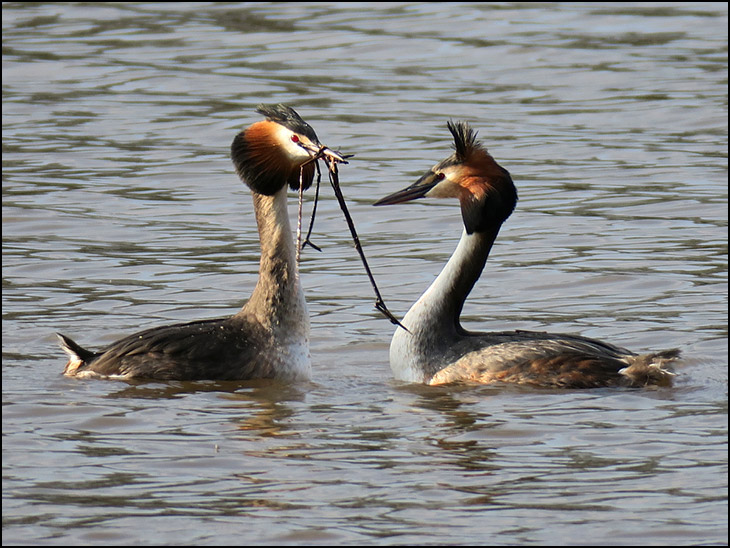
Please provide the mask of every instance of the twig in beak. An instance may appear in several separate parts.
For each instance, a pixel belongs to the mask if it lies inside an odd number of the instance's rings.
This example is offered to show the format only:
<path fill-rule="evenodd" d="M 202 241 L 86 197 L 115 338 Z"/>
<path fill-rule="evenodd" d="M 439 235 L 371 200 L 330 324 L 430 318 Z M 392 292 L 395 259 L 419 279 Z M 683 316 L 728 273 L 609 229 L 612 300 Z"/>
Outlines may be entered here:
<path fill-rule="evenodd" d="M 351 233 L 352 237 L 376 296 L 375 308 L 388 318 L 392 323 L 408 331 L 390 311 L 385 304 L 379 291 L 362 249 L 355 227 L 346 205 L 339 183 L 337 163 L 348 163 L 346 159 L 353 155 L 344 155 L 330 149 L 325 146 L 321 146 L 310 159 L 305 162 L 300 168 L 299 209 L 297 233 L 297 266 L 299 265 L 300 253 L 304 246 L 308 244 L 318 251 L 322 250 L 312 243 L 310 239 L 317 207 L 321 177 L 318 160 L 322 159 L 328 164 L 330 181 Z M 309 229 L 305 241 L 301 244 L 301 228 L 303 193 L 303 167 L 311 162 L 315 163 L 318 177 L 314 204 Z"/>
<path fill-rule="evenodd" d="M 347 164 L 346 160 L 354 155 L 344 155 L 332 150 L 322 144 L 310 159 L 303 164 L 300 169 L 300 191 L 302 185 L 301 181 L 302 175 L 301 169 L 313 161 L 317 172 L 317 180 L 313 208 L 309 226 L 304 242 L 300 242 L 300 236 L 298 232 L 298 241 L 299 247 L 297 254 L 308 245 L 321 253 L 321 248 L 312 242 L 311 238 L 318 202 L 321 179 L 321 173 L 318 160 L 323 158 L 328 163 L 332 161 Z M 299 222 L 301 222 L 301 211 L 302 199 L 300 195 L 300 213 Z"/>
<path fill-rule="evenodd" d="M 312 233 L 315 218 L 319 195 L 321 179 L 321 173 L 318 162 L 316 162 L 315 165 L 317 173 L 317 180 L 316 184 L 314 201 L 313 206 L 310 222 L 307 234 L 304 241 L 301 245 L 301 250 L 308 245 L 317 251 L 321 252 L 321 248 L 314 244 L 312 242 L 310 238 Z"/>
<path fill-rule="evenodd" d="M 352 220 L 348 210 L 342 193 L 339 184 L 337 162 L 344 162 L 344 158 L 338 154 L 327 155 L 326 161 L 329 163 L 329 177 L 336 196 L 344 215 L 352 236 L 356 248 L 359 254 L 376 296 L 375 308 L 383 314 L 394 324 L 408 331 L 392 313 L 387 308 L 378 289 L 366 259 Z"/>
<path fill-rule="evenodd" d="M 299 277 L 300 260 L 302 247 L 301 242 L 301 237 L 303 201 L 303 194 L 304 190 L 303 183 L 303 173 L 304 169 L 302 164 L 300 167 L 299 187 L 298 196 L 298 207 L 297 230 L 297 238 L 296 261 L 296 276 Z"/>

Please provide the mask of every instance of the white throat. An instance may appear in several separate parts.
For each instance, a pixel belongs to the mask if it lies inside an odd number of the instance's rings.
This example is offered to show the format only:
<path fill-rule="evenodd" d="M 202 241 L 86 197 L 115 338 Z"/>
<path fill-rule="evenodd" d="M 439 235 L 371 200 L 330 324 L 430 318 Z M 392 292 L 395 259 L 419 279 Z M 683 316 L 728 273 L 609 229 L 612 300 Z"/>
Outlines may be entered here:
<path fill-rule="evenodd" d="M 413 305 L 401 322 L 410 332 L 396 328 L 390 347 L 390 364 L 395 377 L 402 381 L 422 383 L 430 379 L 441 367 L 438 357 L 438 348 L 460 336 L 459 331 L 458 316 L 464 301 L 483 268 L 491 243 L 485 246 L 485 235 L 479 233 L 469 234 L 464 230 L 455 251 L 437 278 Z"/>

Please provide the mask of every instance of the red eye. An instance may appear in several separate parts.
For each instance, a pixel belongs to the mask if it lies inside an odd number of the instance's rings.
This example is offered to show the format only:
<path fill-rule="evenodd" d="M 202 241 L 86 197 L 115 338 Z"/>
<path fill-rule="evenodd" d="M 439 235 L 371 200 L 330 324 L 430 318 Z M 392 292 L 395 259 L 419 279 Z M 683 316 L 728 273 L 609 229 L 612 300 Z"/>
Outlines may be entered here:
<path fill-rule="evenodd" d="M 299 137 L 296 135 L 292 135 L 291 137 L 291 141 L 295 143 L 298 143 L 299 141 Z"/>
<path fill-rule="evenodd" d="M 445 174 L 442 172 L 440 172 L 436 174 L 436 179 L 439 181 L 443 180 L 445 178 Z"/>

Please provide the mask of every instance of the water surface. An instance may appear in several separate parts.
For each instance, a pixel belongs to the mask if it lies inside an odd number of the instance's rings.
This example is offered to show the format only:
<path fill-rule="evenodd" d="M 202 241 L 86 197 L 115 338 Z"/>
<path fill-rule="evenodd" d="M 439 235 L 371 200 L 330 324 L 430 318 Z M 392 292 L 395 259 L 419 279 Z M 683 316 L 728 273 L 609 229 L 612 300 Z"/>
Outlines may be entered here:
<path fill-rule="evenodd" d="M 9 544 L 715 544 L 727 542 L 727 4 L 321 3 L 3 4 L 3 10 L 3 542 Z M 301 270 L 312 321 L 313 381 L 296 387 L 272 383 L 131 383 L 66 379 L 54 332 L 60 330 L 93 349 L 140 328 L 234 313 L 250 294 L 257 278 L 258 242 L 249 193 L 235 176 L 227 153 L 234 134 L 260 117 L 253 111 L 259 102 L 292 104 L 325 142 L 357 156 L 339 174 L 365 250 L 389 308 L 401 317 L 438 273 L 457 243 L 461 227 L 457 204 L 431 201 L 372 209 L 372 201 L 405 186 L 451 152 L 446 120 L 467 119 L 515 181 L 521 198 L 464 310 L 464 325 L 476 329 L 529 329 L 576 332 L 640 351 L 680 347 L 686 358 L 673 389 L 564 391 L 503 387 L 421 387 L 393 381 L 387 359 L 392 326 L 374 310 L 372 292 L 330 189 L 323 187 L 314 239 L 324 252 L 305 251 Z"/>

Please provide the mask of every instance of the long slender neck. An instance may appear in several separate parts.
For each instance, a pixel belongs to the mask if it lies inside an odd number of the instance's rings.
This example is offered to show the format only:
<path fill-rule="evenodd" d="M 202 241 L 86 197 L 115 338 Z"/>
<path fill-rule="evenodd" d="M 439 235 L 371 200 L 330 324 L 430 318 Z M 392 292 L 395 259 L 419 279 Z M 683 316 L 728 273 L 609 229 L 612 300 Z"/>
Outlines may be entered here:
<path fill-rule="evenodd" d="M 286 185 L 271 197 L 253 192 L 254 208 L 260 237 L 261 255 L 258 282 L 249 300 L 239 314 L 253 314 L 259 323 L 272 329 L 279 329 L 300 331 L 309 324 L 306 304 L 299 280 L 296 262 L 295 244 L 293 240 L 289 221 L 286 194 L 287 190 Z"/>
<path fill-rule="evenodd" d="M 456 249 L 438 277 L 407 313 L 404 319 L 404 325 L 415 333 L 421 332 L 429 337 L 438 336 L 460 335 L 465 333 L 460 324 L 459 319 L 465 300 L 483 271 L 487 258 L 499 231 L 499 227 L 488 231 L 469 234 L 464 230 Z"/>
<path fill-rule="evenodd" d="M 449 363 L 449 352 L 452 347 L 468 334 L 461 326 L 459 319 L 465 300 L 481 274 L 499 228 L 486 232 L 476 232 L 470 235 L 464 231 L 455 251 L 438 277 L 411 308 L 402 321 L 409 331 L 396 329 L 390 348 L 390 364 L 396 378 L 410 382 L 427 382 L 436 372 Z"/>

